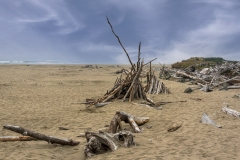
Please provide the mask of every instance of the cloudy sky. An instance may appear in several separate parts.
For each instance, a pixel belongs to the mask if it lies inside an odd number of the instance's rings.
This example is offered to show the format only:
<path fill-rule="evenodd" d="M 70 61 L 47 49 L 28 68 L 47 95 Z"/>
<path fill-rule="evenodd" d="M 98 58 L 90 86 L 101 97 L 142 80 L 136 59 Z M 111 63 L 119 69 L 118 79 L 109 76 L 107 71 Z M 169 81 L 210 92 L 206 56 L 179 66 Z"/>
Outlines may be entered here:
<path fill-rule="evenodd" d="M 222 57 L 228 60 L 240 60 L 240 0 L 17 0 L 0 0 L 0 61 L 42 61 L 46 60 L 67 61 L 78 63 L 101 63 L 115 64 L 128 63 L 128 59 L 111 30 L 106 19 L 107 15 L 116 33 L 120 38 L 122 43 L 133 61 L 137 60 L 138 46 L 140 41 L 142 44 L 141 52 L 145 62 L 158 57 L 155 63 L 172 63 L 192 57 Z"/>

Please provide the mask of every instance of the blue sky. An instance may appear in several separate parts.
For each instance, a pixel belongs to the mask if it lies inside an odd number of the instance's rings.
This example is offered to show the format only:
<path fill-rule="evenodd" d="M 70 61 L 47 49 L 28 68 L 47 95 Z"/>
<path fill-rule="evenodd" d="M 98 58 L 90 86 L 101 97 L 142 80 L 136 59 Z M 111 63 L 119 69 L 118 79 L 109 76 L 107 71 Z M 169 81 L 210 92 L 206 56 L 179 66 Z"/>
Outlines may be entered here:
<path fill-rule="evenodd" d="M 122 43 L 128 52 L 133 62 L 137 61 L 138 45 L 140 41 L 142 44 L 141 52 L 145 62 L 158 57 L 155 63 L 172 63 L 193 57 L 222 57 L 228 60 L 236 60 L 240 61 L 240 0 L 234 0 L 20 0 L 19 0 L 0 0 L 0 60 L 23 61 L 42 61 L 46 60 L 69 61 L 80 63 L 99 63 L 118 64 L 129 63 L 127 57 L 118 42 L 116 38 L 112 33 L 106 19 L 106 15 L 108 16 L 116 33 L 120 38 Z"/>

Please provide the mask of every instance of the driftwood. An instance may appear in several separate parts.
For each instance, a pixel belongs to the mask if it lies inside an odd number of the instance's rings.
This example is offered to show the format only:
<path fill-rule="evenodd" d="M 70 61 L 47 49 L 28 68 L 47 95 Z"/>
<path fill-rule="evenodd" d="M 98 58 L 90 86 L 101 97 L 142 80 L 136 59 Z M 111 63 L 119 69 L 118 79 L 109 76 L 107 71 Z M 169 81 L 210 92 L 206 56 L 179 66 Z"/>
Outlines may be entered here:
<path fill-rule="evenodd" d="M 111 121 L 109 128 L 109 133 L 116 133 L 118 129 L 122 130 L 121 120 L 122 121 L 126 122 L 124 123 L 129 123 L 130 125 L 133 129 L 135 133 L 137 133 L 141 132 L 141 131 L 138 126 L 139 125 L 141 125 L 148 122 L 149 120 L 149 118 L 147 117 L 135 117 L 125 112 L 121 111 L 116 111 L 116 113 Z"/>
<path fill-rule="evenodd" d="M 209 124 L 214 126 L 218 128 L 222 128 L 222 126 L 218 125 L 212 120 L 210 119 L 206 113 L 204 113 L 201 120 L 201 123 L 205 124 Z"/>
<path fill-rule="evenodd" d="M 43 140 L 53 144 L 53 143 L 65 145 L 69 145 L 74 146 L 79 144 L 79 142 L 71 140 L 72 139 L 58 138 L 51 136 L 49 136 L 26 129 L 19 126 L 7 125 L 3 125 L 3 128 L 19 133 L 25 136 L 29 136 L 35 138 L 39 140 Z"/>
<path fill-rule="evenodd" d="M 206 84 L 199 90 L 205 91 L 203 92 L 208 92 L 212 91 L 212 90 L 208 84 Z"/>
<path fill-rule="evenodd" d="M 182 123 L 175 123 L 173 124 L 169 127 L 167 131 L 169 132 L 173 132 L 179 129 L 182 125 Z"/>
<path fill-rule="evenodd" d="M 103 103 L 96 103 L 95 105 L 96 109 L 98 107 L 102 107 L 111 103 L 112 102 L 107 102 Z"/>
<path fill-rule="evenodd" d="M 101 130 L 98 131 L 100 132 L 89 132 L 89 131 L 85 133 L 85 136 L 87 140 L 87 144 L 85 147 L 84 152 L 86 159 L 90 158 L 99 152 L 105 152 L 109 150 L 111 151 L 115 151 L 117 149 L 121 146 L 126 147 L 130 147 L 131 145 L 135 145 L 134 139 L 134 135 L 129 131 L 123 131 L 123 128 L 121 124 L 121 121 L 123 121 L 130 124 L 133 129 L 135 133 L 141 132 L 141 131 L 138 126 L 138 125 L 142 125 L 148 122 L 149 121 L 149 117 L 139 117 L 133 116 L 125 112 L 121 111 L 116 111 L 116 113 L 110 123 L 110 125 L 105 125 L 105 127 L 109 127 L 109 133 L 107 133 Z M 118 129 L 120 130 L 118 133 Z"/>
<path fill-rule="evenodd" d="M 150 66 L 149 73 L 147 73 L 147 85 L 145 87 L 145 92 L 147 92 L 149 94 L 158 94 L 162 93 L 166 94 L 170 93 L 169 89 L 162 83 L 164 82 L 160 82 L 156 76 L 154 75 L 154 71 L 152 71 L 151 67 L 151 63 L 150 61 Z"/>
<path fill-rule="evenodd" d="M 112 26 L 107 16 L 106 17 L 109 25 L 110 25 L 112 32 L 118 40 L 119 43 L 126 54 L 130 63 L 132 67 L 133 69 L 134 67 L 134 66 L 129 56 L 129 55 L 124 47 L 121 42 L 119 37 L 118 37 L 114 31 Z"/>
<path fill-rule="evenodd" d="M 199 78 L 198 78 L 194 76 L 192 76 L 184 72 L 179 71 L 175 72 L 179 75 L 180 75 L 191 78 L 191 79 L 198 80 L 205 83 L 205 84 L 209 83 L 204 80 Z"/>
<path fill-rule="evenodd" d="M 28 136 L 0 136 L 0 141 L 4 142 L 9 141 L 29 141 L 36 140 L 38 139 Z"/>
<path fill-rule="evenodd" d="M 60 130 L 69 130 L 69 129 L 65 127 L 61 127 L 61 126 L 57 128 Z"/>
<path fill-rule="evenodd" d="M 217 84 L 212 87 L 213 88 L 218 86 L 227 82 L 233 81 L 239 79 L 240 79 L 240 76 L 237 76 L 232 78 Z"/>
<path fill-rule="evenodd" d="M 187 102 L 187 100 L 182 100 L 180 101 L 176 101 L 162 102 L 156 102 L 157 105 L 163 105 L 171 103 L 175 103 L 182 102 Z"/>
<path fill-rule="evenodd" d="M 134 139 L 134 135 L 131 132 L 127 131 L 120 131 L 119 133 L 111 134 L 113 133 L 97 132 L 99 133 L 91 132 L 87 132 L 86 131 L 85 136 L 87 140 L 87 145 L 85 146 L 84 153 L 86 158 L 89 159 L 100 151 L 105 151 L 105 152 L 109 150 L 111 151 L 115 151 L 117 149 L 121 146 L 125 147 L 129 147 L 133 145 L 135 145 Z"/>
<path fill-rule="evenodd" d="M 228 86 L 227 89 L 240 89 L 240 86 Z"/>
<path fill-rule="evenodd" d="M 189 87 L 185 89 L 184 92 L 185 93 L 189 93 L 193 92 L 192 88 L 190 87 Z"/>
<path fill-rule="evenodd" d="M 223 107 L 222 110 L 223 112 L 232 116 L 234 116 L 240 118 L 240 112 L 236 111 L 237 110 L 230 109 L 226 107 Z"/>
<path fill-rule="evenodd" d="M 207 84 L 209 85 L 204 87 L 207 87 L 200 90 L 208 91 L 217 87 L 221 85 L 227 85 L 229 86 L 225 86 L 219 90 L 223 89 L 227 90 L 228 89 L 239 89 L 239 87 L 235 86 L 231 86 L 235 83 L 239 83 L 240 81 L 240 62 L 229 62 L 225 61 L 225 62 L 219 65 L 211 66 L 207 68 L 205 68 L 201 71 L 189 69 L 187 68 L 183 70 L 175 69 L 170 69 L 164 70 L 165 74 L 171 75 L 171 77 L 176 78 L 181 78 L 182 76 L 181 82 L 190 81 L 187 79 L 192 79 L 192 82 L 196 83 L 197 82 L 203 82 L 202 86 L 203 86 Z M 162 74 L 162 70 L 160 73 Z"/>
<path fill-rule="evenodd" d="M 184 69 L 168 68 L 163 68 L 165 67 L 160 68 L 160 77 L 161 79 L 164 75 L 168 75 L 174 79 L 178 79 L 180 78 L 179 82 L 188 82 L 190 78 L 192 84 L 196 84 L 198 82 L 202 82 L 201 86 L 205 87 L 200 90 L 206 91 L 210 91 L 215 88 L 221 85 L 225 86 L 219 90 L 226 89 L 224 90 L 231 89 L 240 89 L 237 84 L 238 83 L 240 82 L 240 61 L 238 62 L 228 62 L 226 61 L 219 65 L 209 66 L 207 67 L 209 68 L 204 68 L 201 72 L 197 69 L 199 65 L 199 64 L 194 65 L 196 66 L 190 66 Z M 225 84 L 229 85 L 227 87 Z M 208 86 L 203 86 L 206 85 L 207 84 Z"/>

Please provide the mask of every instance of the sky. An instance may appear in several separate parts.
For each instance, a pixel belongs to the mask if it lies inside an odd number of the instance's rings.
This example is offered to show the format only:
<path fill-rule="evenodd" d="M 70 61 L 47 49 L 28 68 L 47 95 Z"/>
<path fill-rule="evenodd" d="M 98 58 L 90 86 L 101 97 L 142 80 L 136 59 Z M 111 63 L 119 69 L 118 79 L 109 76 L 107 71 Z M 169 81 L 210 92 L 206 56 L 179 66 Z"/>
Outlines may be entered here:
<path fill-rule="evenodd" d="M 90 64 L 129 64 L 127 57 L 111 30 L 106 18 L 107 15 L 115 32 L 119 37 L 123 45 L 130 56 L 133 63 L 137 62 L 138 46 L 141 41 L 141 56 L 146 63 L 152 59 L 157 58 L 154 62 L 164 64 L 175 63 L 191 57 L 221 57 L 227 60 L 233 60 L 240 61 L 240 0 L 124 0 L 17 0 L 0 0 L 0 61 L 61 61 Z"/>

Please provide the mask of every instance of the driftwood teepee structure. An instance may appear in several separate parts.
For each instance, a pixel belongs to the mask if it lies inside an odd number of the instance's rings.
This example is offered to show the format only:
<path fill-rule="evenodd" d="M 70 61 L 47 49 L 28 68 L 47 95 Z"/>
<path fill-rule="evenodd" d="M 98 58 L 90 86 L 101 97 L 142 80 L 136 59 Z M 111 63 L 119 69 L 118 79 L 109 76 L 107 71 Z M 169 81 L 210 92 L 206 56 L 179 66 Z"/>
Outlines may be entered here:
<path fill-rule="evenodd" d="M 143 68 L 146 65 L 151 62 L 151 61 L 145 64 L 144 65 L 144 60 L 140 58 L 141 52 L 140 53 L 141 46 L 141 42 L 139 43 L 138 52 L 138 60 L 136 64 L 133 64 L 126 50 L 122 44 L 119 37 L 118 37 L 114 31 L 112 26 L 107 16 L 108 25 L 109 24 L 113 33 L 118 40 L 118 41 L 128 58 L 131 67 L 130 71 L 125 70 L 125 74 L 124 79 L 122 75 L 118 78 L 116 80 L 113 88 L 110 90 L 102 97 L 97 100 L 86 100 L 88 101 L 84 103 L 94 105 L 104 103 L 109 101 L 112 99 L 122 99 L 124 102 L 127 98 L 130 102 L 134 99 L 142 99 L 147 100 L 145 90 L 140 80 L 140 76 Z"/>
<path fill-rule="evenodd" d="M 121 77 L 116 79 L 115 83 L 113 88 L 105 94 L 105 96 L 99 99 L 98 98 L 98 102 L 105 102 L 113 98 L 122 98 L 122 101 L 126 100 L 128 97 L 129 101 L 132 101 L 133 99 L 137 99 L 140 98 L 146 100 L 147 98 L 142 85 L 139 78 L 142 71 L 143 65 L 144 67 L 144 62 L 142 58 L 142 61 L 140 56 L 141 52 L 140 53 L 141 46 L 141 42 L 139 43 L 138 54 L 138 60 L 136 64 L 137 65 L 133 64 L 126 50 L 122 44 L 119 37 L 118 37 L 114 31 L 112 26 L 107 16 L 108 25 L 109 24 L 113 33 L 118 40 L 119 43 L 123 49 L 127 56 L 130 64 L 131 64 L 131 70 L 127 72 L 128 71 L 124 72 L 126 74 L 125 78 L 122 78 L 122 75 Z"/>
<path fill-rule="evenodd" d="M 162 83 L 164 82 L 159 81 L 157 77 L 155 76 L 154 72 L 151 68 L 151 60 L 150 63 L 150 68 L 148 73 L 147 74 L 147 85 L 145 87 L 145 92 L 149 94 L 159 94 L 163 93 L 166 94 L 170 93 L 169 89 Z"/>

